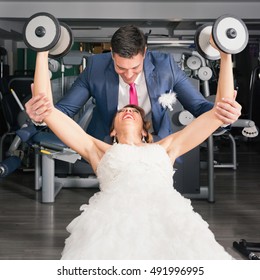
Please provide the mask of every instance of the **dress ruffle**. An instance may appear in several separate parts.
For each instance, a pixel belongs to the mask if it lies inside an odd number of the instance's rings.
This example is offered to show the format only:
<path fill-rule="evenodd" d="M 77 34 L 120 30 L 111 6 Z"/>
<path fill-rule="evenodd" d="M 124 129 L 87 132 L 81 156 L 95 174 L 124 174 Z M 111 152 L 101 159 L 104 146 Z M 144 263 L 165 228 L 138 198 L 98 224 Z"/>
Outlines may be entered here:
<path fill-rule="evenodd" d="M 179 260 L 188 259 L 233 259 L 217 241 L 201 216 L 193 211 L 190 200 L 183 197 L 173 188 L 173 169 L 169 157 L 161 146 L 154 144 L 141 147 L 117 144 L 112 147 L 101 160 L 97 171 L 101 191 L 97 192 L 89 201 L 89 203 L 81 206 L 82 213 L 71 222 L 67 228 L 70 235 L 66 240 L 64 249 L 62 253 L 62 259 L 115 259 L 119 260 L 130 259 L 175 259 Z"/>

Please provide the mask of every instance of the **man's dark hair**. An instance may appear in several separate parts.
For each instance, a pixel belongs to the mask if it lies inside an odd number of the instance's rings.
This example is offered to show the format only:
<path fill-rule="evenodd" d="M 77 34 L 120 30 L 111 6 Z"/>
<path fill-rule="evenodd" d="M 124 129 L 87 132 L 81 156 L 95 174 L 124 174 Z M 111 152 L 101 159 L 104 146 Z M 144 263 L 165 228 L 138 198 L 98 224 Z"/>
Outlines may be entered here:
<path fill-rule="evenodd" d="M 146 37 L 142 31 L 140 29 L 133 25 L 126 25 L 121 27 L 116 31 L 112 37 L 111 42 L 111 46 L 112 52 L 117 54 L 122 57 L 127 58 L 131 58 L 136 55 L 140 53 L 144 56 L 146 44 Z"/>

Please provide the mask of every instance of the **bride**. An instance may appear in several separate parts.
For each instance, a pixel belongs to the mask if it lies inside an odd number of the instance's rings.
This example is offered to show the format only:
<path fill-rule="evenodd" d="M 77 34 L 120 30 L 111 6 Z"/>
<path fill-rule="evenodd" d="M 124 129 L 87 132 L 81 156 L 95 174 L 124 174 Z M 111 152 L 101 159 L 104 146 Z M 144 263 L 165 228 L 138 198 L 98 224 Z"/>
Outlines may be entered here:
<path fill-rule="evenodd" d="M 82 213 L 71 222 L 67 228 L 70 234 L 66 241 L 62 255 L 62 259 L 195 259 L 233 259 L 216 240 L 208 225 L 198 214 L 193 211 L 190 200 L 183 197 L 172 187 L 173 165 L 175 159 L 197 146 L 216 130 L 222 123 L 217 115 L 216 109 L 220 101 L 225 103 L 227 107 L 232 105 L 234 98 L 232 63 L 231 55 L 221 52 L 221 63 L 215 104 L 213 109 L 203 114 L 182 130 L 167 137 L 155 143 L 146 143 L 150 140 L 142 108 L 132 105 L 128 105 L 118 111 L 114 119 L 111 135 L 115 140 L 115 144 L 111 145 L 94 138 L 86 133 L 71 119 L 53 107 L 52 95 L 48 69 L 48 52 L 37 53 L 33 95 L 43 95 L 42 99 L 45 104 L 51 108 L 50 113 L 44 119 L 49 128 L 68 146 L 77 152 L 88 161 L 96 173 L 100 183 L 100 191 L 91 198 L 89 203 L 81 207 Z"/>

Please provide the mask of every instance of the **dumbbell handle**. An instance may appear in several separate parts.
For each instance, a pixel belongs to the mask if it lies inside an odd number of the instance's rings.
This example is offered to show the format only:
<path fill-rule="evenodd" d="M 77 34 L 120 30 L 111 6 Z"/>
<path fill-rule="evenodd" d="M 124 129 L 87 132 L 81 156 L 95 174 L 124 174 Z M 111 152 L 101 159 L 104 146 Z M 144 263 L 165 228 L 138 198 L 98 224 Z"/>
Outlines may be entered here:
<path fill-rule="evenodd" d="M 237 36 L 237 31 L 233 28 L 229 28 L 228 30 L 227 28 L 226 34 L 229 39 L 235 39 Z"/>
<path fill-rule="evenodd" d="M 38 26 L 35 30 L 35 34 L 37 37 L 41 37 L 45 36 L 46 32 L 46 29 L 42 26 Z"/>

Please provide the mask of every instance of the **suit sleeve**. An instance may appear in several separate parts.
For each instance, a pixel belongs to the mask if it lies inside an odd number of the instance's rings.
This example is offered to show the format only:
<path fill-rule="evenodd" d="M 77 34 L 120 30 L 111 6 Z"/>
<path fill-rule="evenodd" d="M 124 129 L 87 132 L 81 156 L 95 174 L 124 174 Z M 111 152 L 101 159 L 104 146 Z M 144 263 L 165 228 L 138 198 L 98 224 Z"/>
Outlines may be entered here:
<path fill-rule="evenodd" d="M 56 107 L 58 109 L 70 117 L 74 116 L 81 110 L 84 105 L 89 99 L 91 97 L 91 93 L 89 85 L 89 79 L 91 68 L 92 60 L 90 57 L 88 60 L 88 65 L 75 81 L 69 90 L 68 90 L 63 98 L 57 102 Z"/>

